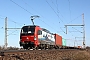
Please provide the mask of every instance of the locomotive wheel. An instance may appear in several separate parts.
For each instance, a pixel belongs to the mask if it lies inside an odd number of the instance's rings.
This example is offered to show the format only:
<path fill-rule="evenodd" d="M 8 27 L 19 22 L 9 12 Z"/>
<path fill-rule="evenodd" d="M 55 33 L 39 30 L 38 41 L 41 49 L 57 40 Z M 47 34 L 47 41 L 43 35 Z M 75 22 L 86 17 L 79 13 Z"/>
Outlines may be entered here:
<path fill-rule="evenodd" d="M 28 46 L 23 46 L 24 49 L 28 49 Z"/>

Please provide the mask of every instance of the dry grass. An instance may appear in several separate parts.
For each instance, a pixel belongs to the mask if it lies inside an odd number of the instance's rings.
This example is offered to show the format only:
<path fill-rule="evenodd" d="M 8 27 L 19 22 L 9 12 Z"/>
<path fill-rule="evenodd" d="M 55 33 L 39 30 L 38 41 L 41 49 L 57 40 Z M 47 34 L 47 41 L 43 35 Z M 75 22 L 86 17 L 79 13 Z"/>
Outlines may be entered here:
<path fill-rule="evenodd" d="M 8 49 L 4 49 L 6 48 L 3 46 L 0 46 L 0 50 L 14 50 L 18 50 L 20 48 L 16 47 L 10 47 L 12 46 L 8 47 L 7 48 Z"/>
<path fill-rule="evenodd" d="M 73 57 L 74 60 L 90 60 L 90 52 L 84 51 L 80 51 L 76 53 L 75 53 Z"/>
<path fill-rule="evenodd" d="M 17 56 L 17 57 L 14 57 L 9 56 L 5 57 L 7 56 L 3 56 L 3 58 L 1 56 L 0 59 L 5 59 L 6 58 L 7 59 L 11 58 L 9 59 L 12 60 L 13 57 L 13 59 L 14 60 L 15 59 L 19 59 L 17 58 L 18 57 L 25 60 L 90 60 L 90 50 L 89 49 L 87 50 L 62 50 L 64 51 L 58 50 L 52 50 L 48 51 L 50 50 L 44 51 L 36 51 L 36 52 L 32 54 L 31 51 L 29 54 L 21 55 L 18 54 Z M 8 47 L 8 50 L 16 50 L 19 48 L 13 47 Z M 3 49 L 3 47 L 1 48 L 0 46 L 0 49 Z"/>

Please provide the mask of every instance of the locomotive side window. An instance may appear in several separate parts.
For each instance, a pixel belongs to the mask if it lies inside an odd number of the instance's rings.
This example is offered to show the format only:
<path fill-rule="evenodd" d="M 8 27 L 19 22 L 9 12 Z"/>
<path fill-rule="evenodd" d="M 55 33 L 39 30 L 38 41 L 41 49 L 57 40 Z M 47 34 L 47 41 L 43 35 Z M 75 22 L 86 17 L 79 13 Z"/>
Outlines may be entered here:
<path fill-rule="evenodd" d="M 38 30 L 38 35 L 42 35 L 42 31 L 40 30 Z"/>

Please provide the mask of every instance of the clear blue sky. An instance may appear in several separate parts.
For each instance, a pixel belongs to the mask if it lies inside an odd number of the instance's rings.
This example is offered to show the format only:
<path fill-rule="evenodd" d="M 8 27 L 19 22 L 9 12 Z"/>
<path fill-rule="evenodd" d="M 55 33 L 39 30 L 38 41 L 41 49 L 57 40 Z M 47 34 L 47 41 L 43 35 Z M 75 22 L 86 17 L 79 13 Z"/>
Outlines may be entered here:
<path fill-rule="evenodd" d="M 90 28 L 89 30 L 90 23 L 89 25 L 90 19 L 89 21 L 90 17 L 90 0 L 0 0 L 0 34 L 1 32 L 0 37 L 0 45 L 2 46 L 4 45 L 5 35 L 4 29 L 5 27 L 5 17 L 8 17 L 8 28 L 17 28 L 21 28 L 24 24 L 26 25 L 30 25 L 33 23 L 30 20 L 30 16 L 35 15 L 41 16 L 39 17 L 41 18 L 36 18 L 34 21 L 36 25 L 40 25 L 39 26 L 47 29 L 53 33 L 57 33 L 63 37 L 63 38 L 67 39 L 67 45 L 74 46 L 74 43 L 75 37 L 81 37 L 84 35 L 81 33 L 79 33 L 83 31 L 84 30 L 80 27 L 82 26 L 74 27 L 75 26 L 68 27 L 68 31 L 67 34 L 65 34 L 66 30 L 64 25 L 71 24 L 82 24 L 82 15 L 84 12 L 85 28 L 85 35 L 86 45 L 89 46 L 90 46 Z M 9 29 L 8 32 L 8 46 L 14 46 L 19 47 L 19 42 L 20 38 L 19 40 L 20 30 L 18 29 L 19 30 L 15 29 L 13 30 Z M 82 38 L 76 38 L 77 42 L 76 41 L 75 45 L 82 45 Z M 70 32 L 72 31 L 78 31 L 76 32 Z"/>

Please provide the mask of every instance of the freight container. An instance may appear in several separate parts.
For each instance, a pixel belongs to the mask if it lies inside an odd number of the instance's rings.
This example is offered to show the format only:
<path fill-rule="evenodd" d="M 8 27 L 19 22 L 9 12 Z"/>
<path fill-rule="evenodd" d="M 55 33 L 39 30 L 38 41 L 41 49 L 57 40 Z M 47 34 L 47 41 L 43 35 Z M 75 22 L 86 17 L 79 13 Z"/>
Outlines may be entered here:
<path fill-rule="evenodd" d="M 62 38 L 62 45 L 65 46 L 66 46 L 66 39 Z"/>
<path fill-rule="evenodd" d="M 55 44 L 58 45 L 62 46 L 62 36 L 61 36 L 57 34 L 55 34 Z"/>
<path fill-rule="evenodd" d="M 79 49 L 83 47 L 79 46 L 78 46 Z"/>

